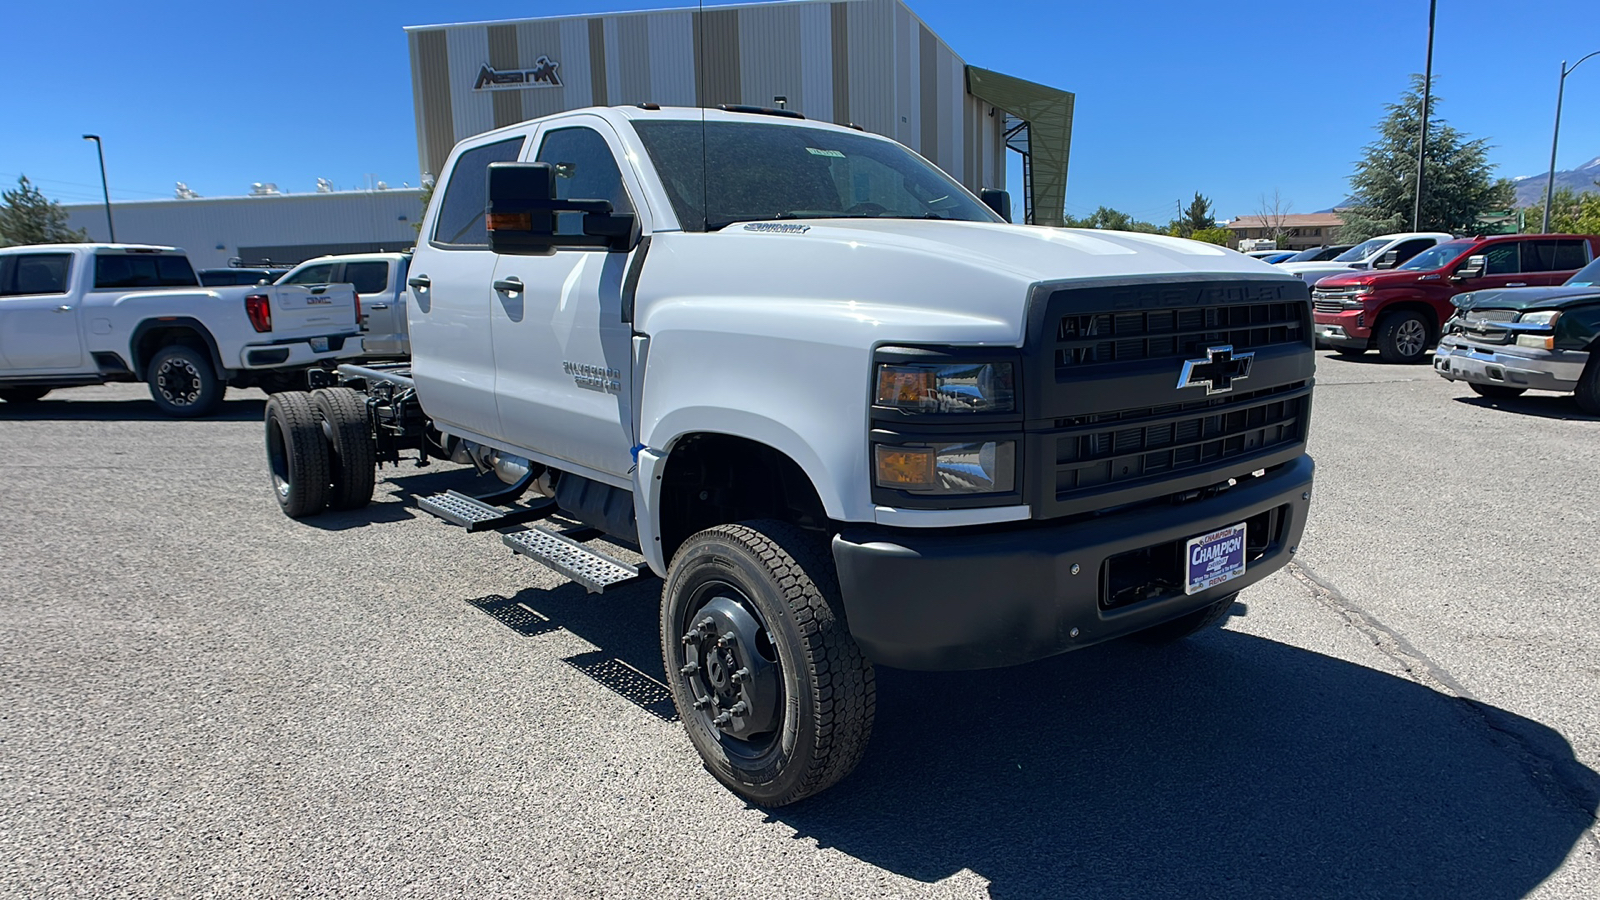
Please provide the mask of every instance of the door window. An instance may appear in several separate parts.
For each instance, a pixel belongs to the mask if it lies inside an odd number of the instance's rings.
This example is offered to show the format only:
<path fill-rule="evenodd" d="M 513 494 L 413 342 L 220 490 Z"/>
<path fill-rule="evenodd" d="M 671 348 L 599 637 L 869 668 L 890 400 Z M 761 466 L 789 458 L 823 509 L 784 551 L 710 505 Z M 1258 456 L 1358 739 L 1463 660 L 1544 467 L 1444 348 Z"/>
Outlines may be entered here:
<path fill-rule="evenodd" d="M 1522 272 L 1570 271 L 1582 268 L 1588 261 L 1585 247 L 1586 241 L 1572 239 L 1570 240 L 1535 240 L 1522 242 Z"/>
<path fill-rule="evenodd" d="M 352 283 L 357 294 L 367 295 L 383 293 L 387 286 L 389 262 L 379 260 L 347 263 L 342 278 L 344 282 Z"/>
<path fill-rule="evenodd" d="M 0 296 L 19 295 L 62 294 L 68 290 L 71 259 L 71 254 L 64 253 L 21 254 L 14 257 L 4 280 L 0 282 Z"/>
<path fill-rule="evenodd" d="M 284 284 L 301 285 L 327 284 L 332 280 L 335 264 L 331 263 L 308 266 L 285 277 L 280 283 Z"/>
<path fill-rule="evenodd" d="M 469 149 L 459 156 L 451 172 L 436 220 L 432 238 L 435 243 L 457 248 L 487 248 L 489 244 L 485 220 L 487 200 L 487 168 L 490 163 L 514 161 L 519 157 L 524 138 L 518 137 Z"/>
<path fill-rule="evenodd" d="M 1432 239 L 1413 239 L 1402 242 L 1394 249 L 1397 253 L 1396 265 L 1404 263 L 1435 244 Z"/>
<path fill-rule="evenodd" d="M 95 256 L 95 289 L 133 289 L 167 287 L 199 286 L 199 280 L 187 258 L 175 255 L 132 254 L 106 254 Z"/>
<path fill-rule="evenodd" d="M 1518 243 L 1508 243 L 1491 244 L 1483 253 L 1486 258 L 1486 266 L 1484 274 L 1488 276 L 1519 274 L 1521 270 L 1519 261 L 1520 249 Z"/>
<path fill-rule="evenodd" d="M 562 199 L 602 199 L 610 202 L 614 212 L 631 213 L 633 208 L 622 182 L 621 174 L 609 145 L 599 133 L 587 127 L 570 127 L 551 132 L 544 138 L 536 161 L 550 163 L 555 170 L 557 198 Z M 556 219 L 557 233 L 563 235 L 582 235 L 582 213 L 558 213 Z"/>

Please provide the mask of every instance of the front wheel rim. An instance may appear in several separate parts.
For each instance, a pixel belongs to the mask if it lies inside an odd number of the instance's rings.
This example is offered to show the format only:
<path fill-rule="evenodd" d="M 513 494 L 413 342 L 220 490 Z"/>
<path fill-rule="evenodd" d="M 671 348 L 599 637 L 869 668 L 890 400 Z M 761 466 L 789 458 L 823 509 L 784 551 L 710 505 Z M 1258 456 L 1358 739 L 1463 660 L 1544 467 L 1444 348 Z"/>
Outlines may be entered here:
<path fill-rule="evenodd" d="M 1426 341 L 1426 331 L 1422 323 L 1414 319 L 1409 319 L 1400 324 L 1396 331 L 1396 345 L 1404 356 L 1414 356 L 1422 352 Z"/>
<path fill-rule="evenodd" d="M 694 589 L 679 619 L 680 637 L 673 651 L 677 663 L 675 676 L 690 700 L 690 713 L 722 746 L 730 756 L 751 760 L 763 757 L 777 745 L 783 731 L 785 709 L 782 664 L 768 627 L 756 606 L 739 587 L 716 579 Z"/>

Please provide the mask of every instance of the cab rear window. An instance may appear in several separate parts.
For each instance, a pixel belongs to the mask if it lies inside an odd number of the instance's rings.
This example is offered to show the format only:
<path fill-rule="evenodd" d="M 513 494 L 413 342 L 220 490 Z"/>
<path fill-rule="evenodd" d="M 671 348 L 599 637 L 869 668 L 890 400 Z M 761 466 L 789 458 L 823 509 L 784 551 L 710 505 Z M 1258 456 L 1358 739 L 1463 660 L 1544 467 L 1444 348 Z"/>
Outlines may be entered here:
<path fill-rule="evenodd" d="M 95 289 L 126 289 L 193 286 L 199 286 L 199 281 L 188 259 L 177 255 L 107 255 L 95 256 Z"/>

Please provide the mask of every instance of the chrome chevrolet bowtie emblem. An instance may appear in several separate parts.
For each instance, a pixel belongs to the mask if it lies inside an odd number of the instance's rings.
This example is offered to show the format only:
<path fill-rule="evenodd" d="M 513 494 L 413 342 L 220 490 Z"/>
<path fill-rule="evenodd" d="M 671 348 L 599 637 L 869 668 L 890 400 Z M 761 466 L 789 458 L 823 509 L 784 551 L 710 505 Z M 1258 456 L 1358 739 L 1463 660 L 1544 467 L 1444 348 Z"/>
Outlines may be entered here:
<path fill-rule="evenodd" d="M 1254 352 L 1235 353 L 1231 345 L 1206 348 L 1206 358 L 1184 361 L 1177 385 L 1177 389 L 1204 386 L 1208 395 L 1232 391 L 1234 381 L 1248 378 L 1253 361 Z"/>

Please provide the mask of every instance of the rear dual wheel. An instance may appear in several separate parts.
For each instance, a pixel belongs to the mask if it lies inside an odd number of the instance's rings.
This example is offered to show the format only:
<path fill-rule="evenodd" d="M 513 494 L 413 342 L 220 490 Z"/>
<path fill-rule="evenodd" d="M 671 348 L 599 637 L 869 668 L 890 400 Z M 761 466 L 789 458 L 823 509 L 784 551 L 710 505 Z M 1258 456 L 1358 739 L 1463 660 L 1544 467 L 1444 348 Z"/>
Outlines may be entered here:
<path fill-rule="evenodd" d="M 337 510 L 358 509 L 370 503 L 375 481 L 375 444 L 368 423 L 366 405 L 360 394 L 348 388 L 329 388 L 311 392 L 285 392 L 272 395 L 266 405 L 265 428 L 266 448 L 274 495 L 284 513 L 294 519 L 320 513 L 325 507 Z"/>
<path fill-rule="evenodd" d="M 780 806 L 804 799 L 838 782 L 857 766 L 869 741 L 875 707 L 875 674 L 845 626 L 832 558 L 823 539 L 784 522 L 762 520 L 710 528 L 691 536 L 674 555 L 662 596 L 662 637 L 664 661 L 675 705 L 710 774 L 737 793 L 764 806 Z"/>

